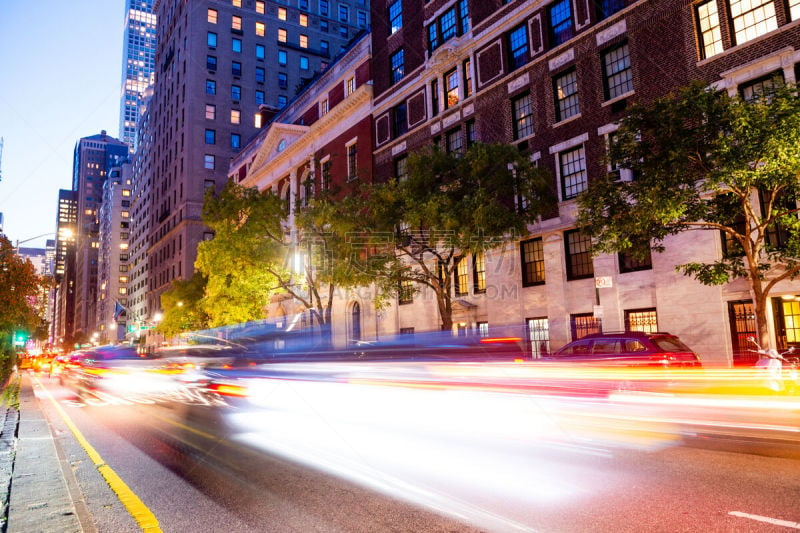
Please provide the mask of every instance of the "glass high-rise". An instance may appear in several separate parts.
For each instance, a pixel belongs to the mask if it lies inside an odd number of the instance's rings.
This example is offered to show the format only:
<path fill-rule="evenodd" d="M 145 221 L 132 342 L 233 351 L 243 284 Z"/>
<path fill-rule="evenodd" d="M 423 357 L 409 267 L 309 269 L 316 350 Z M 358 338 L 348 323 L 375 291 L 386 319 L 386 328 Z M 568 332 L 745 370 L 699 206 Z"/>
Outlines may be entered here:
<path fill-rule="evenodd" d="M 126 0 L 126 8 L 122 71 L 120 112 L 119 139 L 129 145 L 131 153 L 136 149 L 136 130 L 143 93 L 154 81 L 154 70 L 156 47 L 156 16 L 153 11 L 153 0 Z"/>

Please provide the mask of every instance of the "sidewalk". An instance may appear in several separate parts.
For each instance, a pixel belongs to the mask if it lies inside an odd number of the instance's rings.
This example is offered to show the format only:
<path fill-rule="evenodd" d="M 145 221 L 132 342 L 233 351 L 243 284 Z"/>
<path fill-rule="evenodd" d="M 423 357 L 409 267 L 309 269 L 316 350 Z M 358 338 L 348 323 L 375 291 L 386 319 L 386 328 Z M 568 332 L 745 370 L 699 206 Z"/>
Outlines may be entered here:
<path fill-rule="evenodd" d="M 4 404 L 0 409 L 0 489 L 8 518 L 2 529 L 10 533 L 25 532 L 83 532 L 68 486 L 63 469 L 64 463 L 60 457 L 50 426 L 39 402 L 50 401 L 45 398 L 39 399 L 35 396 L 31 377 L 24 373 L 12 377 L 7 388 L 19 387 L 19 409 Z"/>

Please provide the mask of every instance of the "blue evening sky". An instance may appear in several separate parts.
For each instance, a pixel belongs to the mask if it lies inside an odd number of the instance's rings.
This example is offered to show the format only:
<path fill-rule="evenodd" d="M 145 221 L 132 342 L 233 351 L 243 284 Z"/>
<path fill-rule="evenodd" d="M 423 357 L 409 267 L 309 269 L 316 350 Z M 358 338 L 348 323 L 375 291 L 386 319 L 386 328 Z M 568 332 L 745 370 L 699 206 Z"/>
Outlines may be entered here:
<path fill-rule="evenodd" d="M 4 138 L 0 187 L 0 210 L 4 218 L 4 231 L 12 242 L 24 240 L 56 230 L 58 189 L 71 189 L 73 149 L 78 139 L 106 130 L 113 137 L 118 137 L 125 2 L 121 0 L 0 0 L 0 137 Z M 45 239 L 54 238 L 50 235 L 28 242 L 24 246 L 44 246 Z"/>

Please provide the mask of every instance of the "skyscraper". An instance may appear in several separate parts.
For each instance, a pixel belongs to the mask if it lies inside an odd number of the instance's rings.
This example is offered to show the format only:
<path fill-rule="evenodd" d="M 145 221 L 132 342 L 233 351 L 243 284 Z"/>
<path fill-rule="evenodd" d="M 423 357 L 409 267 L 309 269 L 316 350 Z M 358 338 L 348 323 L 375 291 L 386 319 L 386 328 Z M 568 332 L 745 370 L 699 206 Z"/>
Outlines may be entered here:
<path fill-rule="evenodd" d="M 94 330 L 96 313 L 99 239 L 98 210 L 102 200 L 103 188 L 109 169 L 118 166 L 128 157 L 128 145 L 109 136 L 104 129 L 100 134 L 80 139 L 75 148 L 73 165 L 73 190 L 76 194 L 77 216 L 75 242 L 75 314 L 74 332 L 77 337 L 83 336 L 88 338 Z"/>
<path fill-rule="evenodd" d="M 146 88 L 153 83 L 156 46 L 156 18 L 153 12 L 153 0 L 127 0 L 123 49 L 119 134 L 121 140 L 129 145 L 131 153 L 136 149 L 136 129 L 142 96 Z"/>
<path fill-rule="evenodd" d="M 219 189 L 225 182 L 229 161 L 257 132 L 264 120 L 261 105 L 282 109 L 294 97 L 297 90 L 327 68 L 330 63 L 360 31 L 368 29 L 369 3 L 365 0 L 350 2 L 312 2 L 206 1 L 155 0 L 154 5 L 158 23 L 157 75 L 148 109 L 147 139 L 153 138 L 150 153 L 134 166 L 135 190 L 148 191 L 137 211 L 146 214 L 146 220 L 136 219 L 135 224 L 148 226 L 146 239 L 147 277 L 144 289 L 140 279 L 134 282 L 134 291 L 146 290 L 145 318 L 152 317 L 160 307 L 160 295 L 176 279 L 192 276 L 198 243 L 212 236 L 202 222 L 201 213 L 206 189 Z M 138 302 L 141 295 L 137 291 L 132 298 Z"/>

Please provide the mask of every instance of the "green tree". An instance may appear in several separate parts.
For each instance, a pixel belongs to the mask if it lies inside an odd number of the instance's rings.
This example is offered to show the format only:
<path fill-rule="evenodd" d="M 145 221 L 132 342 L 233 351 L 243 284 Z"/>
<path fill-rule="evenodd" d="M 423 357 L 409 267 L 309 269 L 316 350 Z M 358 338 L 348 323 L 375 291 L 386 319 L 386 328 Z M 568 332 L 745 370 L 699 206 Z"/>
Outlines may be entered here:
<path fill-rule="evenodd" d="M 800 102 L 796 88 L 780 85 L 751 101 L 710 90 L 701 84 L 695 84 L 649 104 L 635 106 L 622 121 L 610 148 L 610 162 L 633 171 L 635 179 L 629 182 L 617 182 L 613 174 L 593 181 L 579 200 L 578 223 L 592 235 L 596 252 L 627 252 L 640 257 L 649 250 L 664 251 L 664 238 L 689 230 L 707 230 L 721 232 L 728 246 L 724 257 L 710 263 L 688 262 L 675 268 L 705 285 L 719 285 L 736 278 L 744 278 L 749 282 L 760 340 L 763 346 L 769 345 L 766 310 L 770 291 L 782 280 L 793 279 L 800 273 L 800 236 L 796 204 L 800 190 Z"/>
<path fill-rule="evenodd" d="M 196 271 L 189 279 L 175 281 L 170 289 L 161 294 L 161 305 L 164 317 L 155 330 L 169 338 L 185 332 L 208 328 L 209 318 L 202 304 L 207 284 L 207 277 L 200 272 Z"/>
<path fill-rule="evenodd" d="M 404 281 L 430 288 L 435 295 L 443 330 L 452 328 L 453 299 L 452 279 L 459 260 L 501 246 L 517 235 L 527 233 L 527 226 L 554 207 L 551 181 L 547 173 L 538 168 L 514 146 L 498 144 L 474 144 L 464 154 L 446 153 L 436 148 L 408 156 L 408 177 L 367 188 L 364 212 L 365 228 L 373 231 L 373 247 L 368 251 L 371 268 L 380 267 L 377 279 L 387 293 L 396 293 Z"/>

